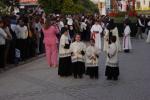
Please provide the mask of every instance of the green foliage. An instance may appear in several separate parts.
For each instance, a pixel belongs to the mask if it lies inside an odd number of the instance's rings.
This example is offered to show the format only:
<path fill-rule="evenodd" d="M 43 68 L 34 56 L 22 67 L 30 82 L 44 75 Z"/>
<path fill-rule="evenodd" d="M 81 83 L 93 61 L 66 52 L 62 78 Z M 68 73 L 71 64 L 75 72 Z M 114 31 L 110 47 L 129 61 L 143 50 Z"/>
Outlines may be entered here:
<path fill-rule="evenodd" d="M 5 15 L 8 13 L 8 8 L 1 0 L 0 2 L 0 14 Z"/>
<path fill-rule="evenodd" d="M 89 0 L 38 0 L 39 2 L 43 7 L 46 13 L 50 13 L 57 12 L 55 13 L 59 12 L 57 13 L 70 14 L 84 13 L 87 12 L 85 13 L 89 12 L 93 12 L 98 11 L 98 8 Z"/>
<path fill-rule="evenodd" d="M 60 4 L 60 0 L 38 0 L 38 1 L 43 7 L 46 13 L 50 13 L 59 11 L 61 8 Z"/>

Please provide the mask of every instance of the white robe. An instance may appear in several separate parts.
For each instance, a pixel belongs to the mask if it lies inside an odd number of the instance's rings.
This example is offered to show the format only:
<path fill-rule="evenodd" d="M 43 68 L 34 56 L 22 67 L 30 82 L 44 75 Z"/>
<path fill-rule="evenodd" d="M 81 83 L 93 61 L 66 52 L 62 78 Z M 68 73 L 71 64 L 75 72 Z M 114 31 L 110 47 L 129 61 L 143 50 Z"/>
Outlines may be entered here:
<path fill-rule="evenodd" d="M 121 51 L 121 47 L 120 40 L 119 36 L 118 29 L 116 26 L 113 30 L 111 30 L 113 36 L 116 36 L 116 43 L 118 51 Z"/>
<path fill-rule="evenodd" d="M 113 36 L 116 36 L 116 43 L 118 51 L 121 51 L 121 47 L 120 40 L 117 27 L 116 27 L 112 30 L 110 30 L 111 31 Z M 103 51 L 105 51 L 105 53 L 108 49 L 109 36 L 109 30 L 107 29 L 105 29 L 104 32 L 104 46 Z"/>
<path fill-rule="evenodd" d="M 85 51 L 84 52 L 86 51 L 86 46 L 83 42 L 79 42 L 75 41 L 76 42 L 71 43 L 70 48 L 70 52 L 73 53 L 71 57 L 73 64 L 75 62 L 79 62 L 77 61 L 81 62 L 85 62 L 85 56 L 81 54 L 81 51 Z"/>
<path fill-rule="evenodd" d="M 101 25 L 96 25 L 96 24 L 92 26 L 92 28 L 91 28 L 91 35 L 92 37 L 95 40 L 95 45 L 97 48 L 99 48 L 99 49 L 103 49 L 101 48 L 101 34 L 103 30 L 102 28 Z M 95 34 L 95 32 L 99 32 Z M 94 38 L 93 35 L 94 35 Z M 95 35 L 94 35 L 95 34 Z"/>
<path fill-rule="evenodd" d="M 86 67 L 94 67 L 98 66 L 98 64 L 99 58 L 95 55 L 98 55 L 99 57 L 100 50 L 94 46 L 88 46 L 86 50 Z"/>
<path fill-rule="evenodd" d="M 130 36 L 131 31 L 129 26 L 126 26 L 124 30 L 123 44 L 123 50 L 132 49 L 131 41 Z"/>
<path fill-rule="evenodd" d="M 149 43 L 150 43 L 150 30 L 148 30 L 148 34 L 146 42 Z M 150 28 L 150 22 L 149 20 L 148 25 Z"/>
<path fill-rule="evenodd" d="M 71 56 L 71 53 L 69 49 L 65 49 L 64 46 L 65 48 L 65 44 L 69 44 L 69 40 L 68 36 L 67 36 L 63 34 L 60 39 L 59 50 L 59 57 L 61 58 Z"/>
<path fill-rule="evenodd" d="M 104 43 L 103 50 L 105 53 L 108 49 L 109 36 L 109 30 L 106 28 L 105 27 L 104 34 Z"/>
<path fill-rule="evenodd" d="M 114 67 L 118 67 L 119 65 L 118 55 L 118 51 L 116 43 L 112 43 L 111 45 L 110 43 L 108 50 L 107 51 L 107 55 L 106 66 Z M 109 55 L 109 56 L 108 57 L 108 55 Z"/>

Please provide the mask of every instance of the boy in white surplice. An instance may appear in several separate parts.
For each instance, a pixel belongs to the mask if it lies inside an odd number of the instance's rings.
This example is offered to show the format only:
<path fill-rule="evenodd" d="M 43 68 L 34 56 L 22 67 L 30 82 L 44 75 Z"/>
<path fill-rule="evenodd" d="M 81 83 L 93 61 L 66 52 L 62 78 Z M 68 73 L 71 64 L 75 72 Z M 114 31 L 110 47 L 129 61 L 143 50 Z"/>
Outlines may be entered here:
<path fill-rule="evenodd" d="M 85 71 L 85 52 L 86 46 L 83 42 L 79 41 L 81 40 L 81 36 L 78 34 L 76 34 L 75 37 L 75 42 L 71 43 L 70 48 L 72 62 L 73 72 L 74 78 L 79 78 L 77 77 L 82 78 Z"/>
<path fill-rule="evenodd" d="M 99 55 L 100 51 L 96 46 L 95 48 L 95 41 L 96 40 L 92 39 L 90 41 L 90 46 L 88 46 L 88 48 L 86 50 L 86 68 L 87 66 L 86 74 L 90 76 L 90 78 L 94 78 L 98 79 L 98 68 L 99 64 L 98 66 L 99 59 Z"/>

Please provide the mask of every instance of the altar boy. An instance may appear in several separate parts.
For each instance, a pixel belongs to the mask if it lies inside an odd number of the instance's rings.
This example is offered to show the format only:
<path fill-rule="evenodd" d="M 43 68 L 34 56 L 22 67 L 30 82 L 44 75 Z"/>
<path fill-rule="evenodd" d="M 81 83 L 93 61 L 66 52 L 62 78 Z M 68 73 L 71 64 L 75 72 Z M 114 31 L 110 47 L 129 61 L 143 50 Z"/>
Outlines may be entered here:
<path fill-rule="evenodd" d="M 70 47 L 71 57 L 72 62 L 73 72 L 74 78 L 82 78 L 85 71 L 85 53 L 86 45 L 82 42 L 81 41 L 81 35 L 80 34 L 76 34 L 75 37 L 75 42 L 71 43 Z"/>
<path fill-rule="evenodd" d="M 107 76 L 107 80 L 118 80 L 119 73 L 119 69 L 118 56 L 118 51 L 117 46 L 115 42 L 116 42 L 116 36 L 112 36 L 111 39 L 111 44 L 109 46 L 107 53 L 106 67 L 105 76 Z"/>
<path fill-rule="evenodd" d="M 99 64 L 98 66 L 99 56 L 100 51 L 95 45 L 95 41 L 96 40 L 92 39 L 90 41 L 90 46 L 87 47 L 86 52 L 86 65 L 87 69 L 86 70 L 86 74 L 90 76 L 91 79 L 94 78 L 98 79 L 98 74 L 99 76 L 98 72 L 98 68 Z"/>

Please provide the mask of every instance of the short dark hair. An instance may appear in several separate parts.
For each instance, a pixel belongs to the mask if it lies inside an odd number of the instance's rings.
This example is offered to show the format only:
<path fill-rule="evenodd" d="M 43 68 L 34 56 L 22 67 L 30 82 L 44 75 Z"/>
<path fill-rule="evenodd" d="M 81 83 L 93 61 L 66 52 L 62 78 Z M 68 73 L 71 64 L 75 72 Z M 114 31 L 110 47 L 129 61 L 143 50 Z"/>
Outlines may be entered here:
<path fill-rule="evenodd" d="M 65 33 L 65 32 L 69 30 L 65 27 L 64 26 L 61 30 L 61 34 Z"/>

